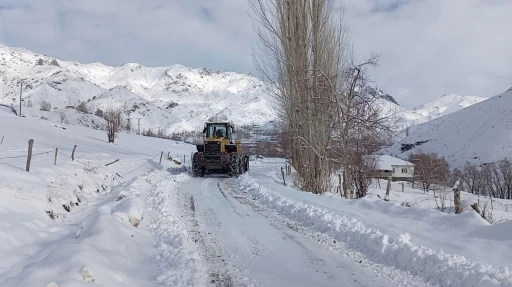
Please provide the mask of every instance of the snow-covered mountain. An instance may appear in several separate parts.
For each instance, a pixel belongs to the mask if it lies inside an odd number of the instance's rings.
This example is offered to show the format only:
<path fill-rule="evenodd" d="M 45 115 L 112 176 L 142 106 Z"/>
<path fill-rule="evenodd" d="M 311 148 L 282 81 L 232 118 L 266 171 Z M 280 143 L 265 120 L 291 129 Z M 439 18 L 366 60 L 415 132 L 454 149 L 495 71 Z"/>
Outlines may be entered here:
<path fill-rule="evenodd" d="M 399 112 L 399 117 L 397 125 L 399 130 L 419 124 L 428 122 L 432 120 L 468 107 L 485 100 L 488 98 L 469 96 L 463 96 L 452 94 L 447 94 L 429 103 L 420 105 L 410 110 L 402 108 L 397 108 Z"/>
<path fill-rule="evenodd" d="M 447 94 L 432 102 L 418 106 L 410 110 L 403 107 L 391 96 L 385 93 L 380 89 L 371 87 L 368 87 L 364 90 L 369 94 L 379 99 L 378 103 L 382 106 L 384 116 L 390 116 L 390 120 L 399 132 L 411 126 L 427 122 L 434 119 L 457 111 L 487 99 L 487 98 L 468 96 L 461 96 L 453 94 Z"/>
<path fill-rule="evenodd" d="M 266 85 L 258 79 L 250 75 L 227 72 L 214 72 L 205 68 L 189 68 L 179 65 L 168 67 L 148 67 L 131 63 L 116 67 L 110 67 L 99 63 L 85 64 L 58 60 L 23 49 L 0 45 L 0 104 L 12 106 L 18 111 L 20 87 L 19 82 L 24 81 L 22 114 L 25 116 L 44 117 L 51 120 L 60 117 L 54 114 L 63 112 L 72 113 L 69 108 L 76 107 L 82 100 L 87 103 L 88 113 L 79 113 L 73 119 L 67 118 L 70 124 L 90 123 L 97 109 L 103 110 L 110 106 L 121 106 L 127 118 L 131 119 L 132 125 L 140 118 L 141 128 L 165 129 L 169 132 L 194 129 L 201 126 L 209 119 L 229 120 L 238 125 L 246 125 L 250 124 L 267 125 L 274 120 Z M 46 112 L 38 110 L 43 100 L 51 103 L 51 110 Z M 102 122 L 101 118 L 97 117 L 95 122 Z"/>
<path fill-rule="evenodd" d="M 462 96 L 451 94 L 446 94 L 440 98 L 430 103 L 418 106 L 411 111 L 414 113 L 420 115 L 424 117 L 429 121 L 436 118 L 449 114 L 483 101 L 487 99 L 487 98 L 468 96 Z"/>
<path fill-rule="evenodd" d="M 19 112 L 20 81 L 24 82 L 22 114 L 27 117 L 42 117 L 51 121 L 82 125 L 94 128 L 101 128 L 105 121 L 100 117 L 94 116 L 97 110 L 104 110 L 110 106 L 122 107 L 126 119 L 130 119 L 132 129 L 136 128 L 140 118 L 140 129 L 165 129 L 167 133 L 196 130 L 201 127 L 206 120 L 213 119 L 233 121 L 237 125 L 259 125 L 272 128 L 275 118 L 268 90 L 268 85 L 251 75 L 228 72 L 214 72 L 205 68 L 189 68 L 179 65 L 168 67 L 147 67 L 134 63 L 113 67 L 98 63 L 85 64 L 58 60 L 23 49 L 4 46 L 0 44 L 0 104 L 14 107 L 15 112 Z M 442 116 L 483 100 L 482 98 L 447 95 L 434 102 L 409 110 L 404 108 L 391 96 L 377 88 L 367 87 L 365 92 L 378 98 L 386 113 L 392 114 L 398 130 Z M 73 109 L 82 102 L 87 102 L 87 112 L 81 112 Z M 40 111 L 40 105 L 44 100 L 51 104 L 49 111 Z"/>
<path fill-rule="evenodd" d="M 435 152 L 444 157 L 452 167 L 461 166 L 467 162 L 482 163 L 498 161 L 504 158 L 512 159 L 512 89 L 504 93 L 474 104 L 465 108 L 445 115 L 425 123 L 410 127 L 406 136 L 406 130 L 401 133 L 401 139 L 390 147 L 383 150 L 384 153 L 396 155 L 403 158 L 407 157 L 409 153 L 421 151 L 426 152 Z"/>

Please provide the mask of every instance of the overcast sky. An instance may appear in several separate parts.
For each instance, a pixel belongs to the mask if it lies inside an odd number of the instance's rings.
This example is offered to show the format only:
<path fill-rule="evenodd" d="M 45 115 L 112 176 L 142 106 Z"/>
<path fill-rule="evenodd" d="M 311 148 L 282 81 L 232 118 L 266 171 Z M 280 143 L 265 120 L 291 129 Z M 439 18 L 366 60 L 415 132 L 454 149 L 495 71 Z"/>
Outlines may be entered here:
<path fill-rule="evenodd" d="M 0 43 L 10 46 L 21 47 L 62 59 L 84 62 L 102 62 L 109 65 L 121 65 L 127 62 L 137 62 L 149 66 L 164 66 L 179 64 L 194 67 L 205 66 L 215 70 L 227 70 L 257 74 L 252 61 L 252 49 L 257 41 L 253 28 L 252 19 L 247 16 L 248 6 L 245 0 L 9 0 L 0 0 Z M 358 56 L 363 57 L 373 51 L 382 53 L 381 66 L 372 71 L 373 80 L 400 103 L 409 108 L 435 99 L 446 93 L 487 97 L 503 92 L 512 85 L 512 0 L 344 0 Z"/>

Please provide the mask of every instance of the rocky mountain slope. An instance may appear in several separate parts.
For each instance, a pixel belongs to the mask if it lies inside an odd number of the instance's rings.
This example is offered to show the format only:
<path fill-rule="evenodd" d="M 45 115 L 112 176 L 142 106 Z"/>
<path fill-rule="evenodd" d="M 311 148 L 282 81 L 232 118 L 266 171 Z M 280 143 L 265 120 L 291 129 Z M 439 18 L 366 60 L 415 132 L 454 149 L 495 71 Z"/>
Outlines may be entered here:
<path fill-rule="evenodd" d="M 111 106 L 122 107 L 126 119 L 130 120 L 132 129 L 138 129 L 139 120 L 141 130 L 150 128 L 154 130 L 163 129 L 167 133 L 201 129 L 204 122 L 211 119 L 232 121 L 237 125 L 258 125 L 272 128 L 275 117 L 267 84 L 250 75 L 227 72 L 216 72 L 203 68 L 190 68 L 179 65 L 168 67 L 147 67 L 132 62 L 115 68 L 98 63 L 85 64 L 58 60 L 23 49 L 0 45 L 0 104 L 14 107 L 14 111 L 19 113 L 20 82 L 23 82 L 23 91 L 22 114 L 27 117 L 38 117 L 54 121 L 100 128 L 105 124 L 101 117 L 94 116 L 97 110 L 104 110 Z M 376 88 L 367 87 L 366 92 L 379 98 L 386 113 L 392 111 L 399 130 L 416 124 L 423 123 L 443 115 L 453 112 L 484 99 L 451 95 L 445 96 L 435 102 L 410 110 L 401 107 L 393 97 Z M 82 102 L 86 102 L 87 110 L 78 111 L 74 109 Z M 46 111 L 40 109 L 43 101 L 47 102 Z"/>
<path fill-rule="evenodd" d="M 268 125 L 274 118 L 265 84 L 251 75 L 228 72 L 216 72 L 203 68 L 192 69 L 179 65 L 168 67 L 148 67 L 131 63 L 116 67 L 110 67 L 99 63 L 85 64 L 57 60 L 22 49 L 8 47 L 0 45 L 0 104 L 12 106 L 18 111 L 20 88 L 19 84 L 22 80 L 24 84 L 22 115 L 53 119 L 55 113 L 61 113 L 66 108 L 75 107 L 85 100 L 90 115 L 82 114 L 78 117 L 89 123 L 96 109 L 105 109 L 110 106 L 118 106 L 122 107 L 126 117 L 136 123 L 140 117 L 141 129 L 153 128 L 155 130 L 161 128 L 170 132 L 184 130 L 193 130 L 202 126 L 203 122 L 212 118 L 232 121 L 239 125 L 251 124 Z M 40 111 L 40 104 L 43 100 L 51 103 L 51 111 Z M 97 122 L 101 122 L 102 118 L 96 118 Z"/>

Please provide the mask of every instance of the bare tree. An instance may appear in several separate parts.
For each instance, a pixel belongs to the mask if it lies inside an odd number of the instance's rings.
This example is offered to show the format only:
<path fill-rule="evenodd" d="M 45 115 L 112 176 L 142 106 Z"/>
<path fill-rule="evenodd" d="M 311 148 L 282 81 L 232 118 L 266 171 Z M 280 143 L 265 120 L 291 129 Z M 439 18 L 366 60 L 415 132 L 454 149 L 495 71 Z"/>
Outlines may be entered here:
<path fill-rule="evenodd" d="M 450 172 L 448 164 L 444 159 L 440 157 L 435 153 L 419 153 L 415 154 L 413 153 L 409 155 L 409 161 L 415 162 L 414 172 L 416 180 L 420 181 L 422 184 L 423 191 L 426 192 L 430 190 L 433 185 L 438 184 L 442 184 L 446 185 Z"/>
<path fill-rule="evenodd" d="M 106 120 L 107 124 L 107 129 L 106 127 L 108 138 L 108 142 L 110 143 L 114 143 L 115 139 L 116 138 L 118 133 L 122 130 L 123 124 L 122 110 L 118 108 L 112 108 L 112 107 L 107 109 L 104 113 L 104 119 Z"/>
<path fill-rule="evenodd" d="M 482 190 L 482 173 L 475 164 L 474 166 L 468 162 L 462 168 L 460 176 L 463 187 L 464 190 L 470 193 L 475 194 L 479 194 Z"/>
<path fill-rule="evenodd" d="M 255 57 L 256 64 L 264 79 L 272 84 L 270 91 L 274 96 L 281 131 L 285 138 L 283 147 L 291 159 L 292 164 L 300 176 L 302 189 L 318 193 L 331 189 L 331 175 L 334 169 L 343 167 L 346 172 L 350 170 L 351 154 L 356 152 L 351 144 L 359 132 L 372 133 L 381 137 L 387 128 L 374 97 L 365 95 L 362 88 L 367 81 L 366 66 L 375 66 L 378 57 L 356 64 L 347 27 L 344 21 L 344 11 L 335 9 L 334 1 L 328 0 L 294 1 L 280 0 L 249 0 L 255 15 L 262 57 Z"/>
<path fill-rule="evenodd" d="M 159 138 L 163 138 L 167 137 L 165 135 L 164 129 L 163 131 L 160 127 L 157 132 L 157 137 Z"/>
<path fill-rule="evenodd" d="M 76 111 L 77 110 L 84 113 L 88 113 L 88 109 L 87 104 L 85 101 L 83 101 L 76 107 Z"/>
<path fill-rule="evenodd" d="M 366 197 L 369 186 L 371 185 L 374 173 L 378 168 L 379 160 L 379 156 L 373 155 L 372 154 L 379 145 L 377 141 L 369 136 L 363 136 L 362 133 L 359 139 L 353 139 L 351 147 L 353 151 L 347 155 L 348 159 L 348 171 L 351 180 L 356 190 L 356 198 Z"/>

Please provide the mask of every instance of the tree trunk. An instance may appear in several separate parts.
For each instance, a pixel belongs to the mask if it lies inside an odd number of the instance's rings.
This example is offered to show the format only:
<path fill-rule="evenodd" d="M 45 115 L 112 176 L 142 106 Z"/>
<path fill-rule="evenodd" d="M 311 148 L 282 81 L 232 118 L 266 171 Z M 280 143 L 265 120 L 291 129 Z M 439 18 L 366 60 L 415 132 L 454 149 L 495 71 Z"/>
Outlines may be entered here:
<path fill-rule="evenodd" d="M 344 168 L 343 174 L 344 178 L 344 184 L 345 182 L 344 189 L 344 195 L 347 200 L 349 197 L 349 193 L 350 187 L 348 175 L 347 170 L 347 168 Z"/>

